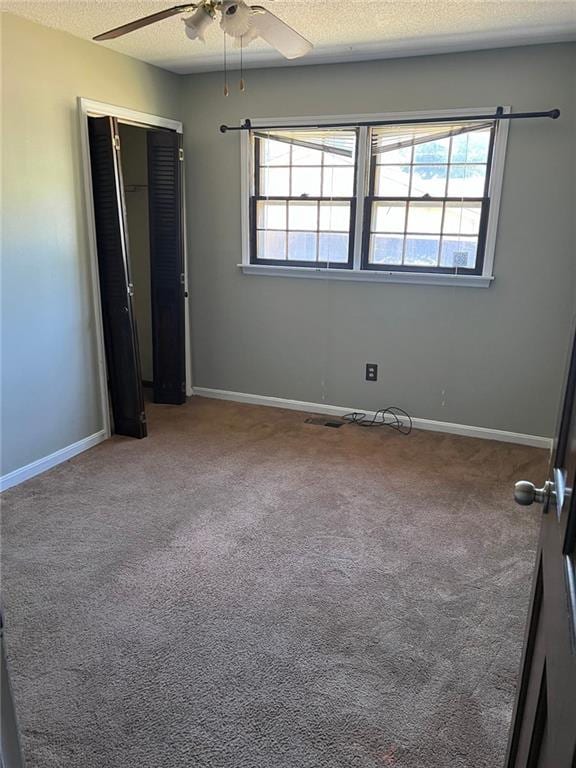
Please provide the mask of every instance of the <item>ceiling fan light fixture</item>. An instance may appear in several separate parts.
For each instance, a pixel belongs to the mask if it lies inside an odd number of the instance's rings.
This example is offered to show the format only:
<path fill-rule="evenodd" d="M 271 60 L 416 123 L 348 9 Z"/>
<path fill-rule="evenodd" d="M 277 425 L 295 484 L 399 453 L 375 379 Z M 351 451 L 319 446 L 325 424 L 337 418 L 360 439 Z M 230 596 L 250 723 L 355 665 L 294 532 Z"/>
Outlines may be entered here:
<path fill-rule="evenodd" d="M 220 8 L 221 12 L 220 28 L 227 34 L 233 37 L 238 38 L 243 37 L 248 31 L 250 27 L 251 17 L 253 13 L 252 9 L 242 0 L 224 0 Z"/>
<path fill-rule="evenodd" d="M 203 6 L 200 6 L 192 15 L 184 20 L 186 34 L 191 40 L 198 39 L 204 42 L 204 35 L 209 26 L 213 23 L 214 19 L 213 15 Z"/>
<path fill-rule="evenodd" d="M 191 4 L 178 5 L 156 12 L 114 28 L 92 38 L 97 41 L 114 39 L 177 15 L 185 13 L 191 13 L 184 21 L 186 34 L 190 40 L 200 39 L 204 42 L 204 36 L 209 27 L 214 21 L 217 13 L 221 13 L 221 27 L 225 34 L 234 38 L 236 45 L 242 49 L 257 37 L 261 38 L 286 58 L 293 59 L 306 55 L 313 49 L 313 44 L 280 18 L 260 5 L 249 5 L 246 0 L 200 0 Z"/>

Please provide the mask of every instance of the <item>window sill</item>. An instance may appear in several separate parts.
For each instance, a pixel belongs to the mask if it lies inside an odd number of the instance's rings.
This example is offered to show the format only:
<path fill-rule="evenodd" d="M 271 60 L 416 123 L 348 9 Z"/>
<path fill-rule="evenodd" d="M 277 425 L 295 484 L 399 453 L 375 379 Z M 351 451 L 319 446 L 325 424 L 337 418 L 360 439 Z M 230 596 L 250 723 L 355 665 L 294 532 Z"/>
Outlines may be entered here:
<path fill-rule="evenodd" d="M 352 270 L 306 267 L 287 267 L 272 265 L 248 264 L 238 264 L 244 274 L 250 275 L 321 279 L 330 279 L 342 281 L 357 281 L 377 283 L 397 283 L 423 285 L 431 285 L 485 288 L 489 287 L 494 278 L 490 276 L 470 275 L 454 275 L 426 273 L 406 273 L 365 270 Z"/>

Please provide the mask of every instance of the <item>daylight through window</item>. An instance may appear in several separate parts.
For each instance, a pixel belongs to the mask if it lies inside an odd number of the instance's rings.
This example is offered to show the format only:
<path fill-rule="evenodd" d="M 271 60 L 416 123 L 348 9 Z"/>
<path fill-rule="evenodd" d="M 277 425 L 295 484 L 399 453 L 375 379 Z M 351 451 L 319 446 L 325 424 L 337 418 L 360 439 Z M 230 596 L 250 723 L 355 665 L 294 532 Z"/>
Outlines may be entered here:
<path fill-rule="evenodd" d="M 257 261 L 267 263 L 286 262 L 297 265 L 348 266 L 351 262 L 352 233 L 355 209 L 355 188 L 357 133 L 351 130 L 309 131 L 294 130 L 254 134 L 255 197 L 254 224 L 254 248 Z"/>
<path fill-rule="evenodd" d="M 445 124 L 398 127 L 390 126 L 372 131 L 370 181 L 367 204 L 364 262 L 369 269 L 381 267 L 414 270 L 461 270 L 481 272 L 482 247 L 488 210 L 489 163 L 494 123 L 465 124 Z"/>
<path fill-rule="evenodd" d="M 252 165 L 250 223 L 250 262 L 256 264 L 323 268 L 482 275 L 490 208 L 491 173 L 497 128 L 496 121 L 471 121 L 463 122 L 426 122 L 408 125 L 387 125 L 380 127 L 255 130 L 251 133 Z"/>

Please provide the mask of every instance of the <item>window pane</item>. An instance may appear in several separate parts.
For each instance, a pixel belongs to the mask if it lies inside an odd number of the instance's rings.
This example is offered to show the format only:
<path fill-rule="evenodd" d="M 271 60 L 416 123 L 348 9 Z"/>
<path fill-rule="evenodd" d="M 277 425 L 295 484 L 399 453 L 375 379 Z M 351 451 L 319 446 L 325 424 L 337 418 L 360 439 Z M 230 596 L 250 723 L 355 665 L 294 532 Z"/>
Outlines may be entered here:
<path fill-rule="evenodd" d="M 377 163 L 382 164 L 397 164 L 410 163 L 412 156 L 412 146 L 408 146 L 395 149 L 376 152 Z"/>
<path fill-rule="evenodd" d="M 406 244 L 404 262 L 406 265 L 435 267 L 438 265 L 439 237 L 426 237 L 409 235 L 406 239 Z"/>
<path fill-rule="evenodd" d="M 261 150 L 260 161 L 261 159 L 261 165 L 290 165 L 290 146 L 289 144 L 272 140 L 262 139 L 260 144 Z"/>
<path fill-rule="evenodd" d="M 292 170 L 292 186 L 291 195 L 296 197 L 302 195 L 315 196 L 319 196 L 321 191 L 321 170 L 319 166 L 314 168 L 308 167 L 300 168 L 294 167 Z"/>
<path fill-rule="evenodd" d="M 407 231 L 414 233 L 439 233 L 441 228 L 442 214 L 443 207 L 441 203 L 439 204 L 423 202 L 411 202 L 409 206 Z"/>
<path fill-rule="evenodd" d="M 338 203 L 332 204 L 320 203 L 320 230 L 333 231 L 348 232 L 350 225 L 350 203 Z"/>
<path fill-rule="evenodd" d="M 347 263 L 349 254 L 349 239 L 348 234 L 338 234 L 321 232 L 319 235 L 319 261 L 339 263 Z"/>
<path fill-rule="evenodd" d="M 422 163 L 426 164 L 433 163 L 447 163 L 450 142 L 448 138 L 440 140 L 417 144 L 414 146 L 414 163 Z"/>
<path fill-rule="evenodd" d="M 324 167 L 324 172 L 322 195 L 326 197 L 352 197 L 354 189 L 354 168 L 336 168 Z"/>
<path fill-rule="evenodd" d="M 285 230 L 287 225 L 286 212 L 286 202 L 275 201 L 273 202 L 258 202 L 257 209 L 257 227 L 260 229 L 278 229 Z"/>
<path fill-rule="evenodd" d="M 278 231 L 258 231 L 257 236 L 257 257 L 261 259 L 286 260 L 286 233 Z"/>
<path fill-rule="evenodd" d="M 380 232 L 404 232 L 405 228 L 406 203 L 391 201 L 389 202 L 375 202 L 373 205 L 373 219 L 372 230 Z"/>
<path fill-rule="evenodd" d="M 296 232 L 290 232 L 288 236 L 288 259 L 292 261 L 316 261 L 316 251 L 317 237 L 316 233 Z"/>
<path fill-rule="evenodd" d="M 372 234 L 370 240 L 369 262 L 375 264 L 381 264 L 398 265 L 402 264 L 403 243 L 404 239 L 403 235 L 388 235 Z"/>
<path fill-rule="evenodd" d="M 263 196 L 274 196 L 285 197 L 289 196 L 289 168 L 262 168 L 260 176 L 260 194 Z"/>
<path fill-rule="evenodd" d="M 445 237 L 442 242 L 441 261 L 440 259 L 441 266 L 456 268 L 474 268 L 476 262 L 477 242 L 477 238 L 455 238 Z"/>
<path fill-rule="evenodd" d="M 406 197 L 409 195 L 410 173 L 410 165 L 402 165 L 400 166 L 377 166 L 375 177 L 375 196 L 385 197 L 390 196 L 395 196 Z"/>
<path fill-rule="evenodd" d="M 444 217 L 443 232 L 450 234 L 477 234 L 479 230 L 482 206 L 480 202 L 459 203 L 447 202 Z"/>
<path fill-rule="evenodd" d="M 426 194 L 437 197 L 444 197 L 446 194 L 447 165 L 436 165 L 428 166 L 422 165 L 413 167 L 412 184 L 410 196 L 417 197 Z"/>
<path fill-rule="evenodd" d="M 348 151 L 344 154 L 331 152 L 327 149 L 324 153 L 324 164 L 328 166 L 335 165 L 350 166 L 354 166 L 355 162 L 355 152 L 349 147 L 346 148 L 351 152 L 348 155 Z"/>
<path fill-rule="evenodd" d="M 484 193 L 484 185 L 486 173 L 486 166 L 482 165 L 454 165 L 450 167 L 450 174 L 448 186 L 448 196 L 459 197 L 481 197 Z"/>
<path fill-rule="evenodd" d="M 292 150 L 292 161 L 293 165 L 316 166 L 320 166 L 322 163 L 322 152 L 320 148 L 315 149 L 299 146 L 294 143 Z"/>
<path fill-rule="evenodd" d="M 318 215 L 316 202 L 289 202 L 288 227 L 291 230 L 318 230 Z"/>
<path fill-rule="evenodd" d="M 475 162 L 486 163 L 488 156 L 490 137 L 490 130 L 484 130 L 463 134 L 453 137 L 451 160 L 452 163 L 466 163 Z"/>

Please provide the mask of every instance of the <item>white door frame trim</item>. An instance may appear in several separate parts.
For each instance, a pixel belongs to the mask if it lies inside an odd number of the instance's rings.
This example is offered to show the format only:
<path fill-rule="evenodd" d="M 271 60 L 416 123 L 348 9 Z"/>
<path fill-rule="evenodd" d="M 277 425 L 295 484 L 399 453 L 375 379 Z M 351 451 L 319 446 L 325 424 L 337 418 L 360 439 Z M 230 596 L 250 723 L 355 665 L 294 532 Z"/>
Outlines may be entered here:
<path fill-rule="evenodd" d="M 81 97 L 78 97 L 78 110 L 80 125 L 81 146 L 88 242 L 92 288 L 93 311 L 95 324 L 102 424 L 106 437 L 110 437 L 111 433 L 103 326 L 97 253 L 89 144 L 88 116 L 111 116 L 125 123 L 140 126 L 149 126 L 171 130 L 183 134 L 183 124 L 179 121 Z M 185 346 L 186 368 L 186 393 L 189 397 L 192 393 L 192 381 L 189 314 L 189 300 L 185 298 Z M 188 278 L 188 267 L 186 229 L 184 224 L 184 244 L 183 251 L 185 282 L 185 292 L 189 297 Z M 185 213 L 184 201 L 186 196 L 183 190 L 183 213 Z M 182 181 L 184 191 L 184 173 Z"/>

